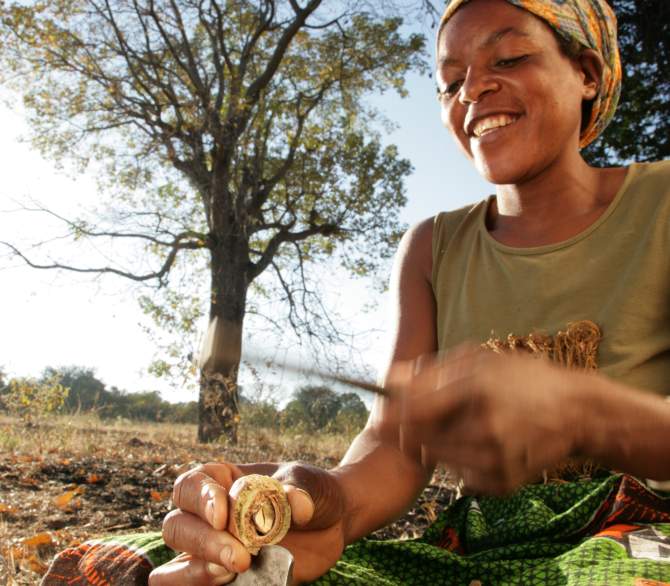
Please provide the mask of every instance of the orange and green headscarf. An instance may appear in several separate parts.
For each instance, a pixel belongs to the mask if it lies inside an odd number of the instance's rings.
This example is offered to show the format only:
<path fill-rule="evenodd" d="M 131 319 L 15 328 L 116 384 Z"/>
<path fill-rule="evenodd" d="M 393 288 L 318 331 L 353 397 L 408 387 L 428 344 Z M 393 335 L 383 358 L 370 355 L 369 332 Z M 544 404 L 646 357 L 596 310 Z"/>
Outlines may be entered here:
<path fill-rule="evenodd" d="M 580 136 L 580 148 L 585 147 L 599 136 L 612 119 L 619 99 L 621 84 L 621 68 L 617 40 L 617 26 L 615 14 L 605 0 L 505 0 L 511 4 L 529 12 L 545 21 L 556 33 L 570 42 L 578 42 L 581 46 L 597 51 L 604 60 L 604 68 L 598 94 L 594 100 L 590 118 Z M 470 0 L 451 0 L 447 6 L 441 20 L 438 32 L 438 37 L 444 25 L 459 7 Z"/>

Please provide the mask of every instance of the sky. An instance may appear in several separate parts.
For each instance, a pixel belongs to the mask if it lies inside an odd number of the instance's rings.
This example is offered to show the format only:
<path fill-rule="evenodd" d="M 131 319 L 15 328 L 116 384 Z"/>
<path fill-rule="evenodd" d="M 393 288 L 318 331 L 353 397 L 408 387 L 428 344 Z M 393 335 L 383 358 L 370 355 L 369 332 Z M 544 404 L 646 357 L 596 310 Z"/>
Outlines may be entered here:
<path fill-rule="evenodd" d="M 147 366 L 155 356 L 155 347 L 140 325 L 149 323 L 139 308 L 134 291 L 121 278 L 80 276 L 73 273 L 30 269 L 0 247 L 0 368 L 10 376 L 39 376 L 45 368 L 73 365 L 92 368 L 104 383 L 132 392 L 157 389 L 168 401 L 196 400 L 196 393 L 154 377 L 147 373 Z M 493 191 L 459 151 L 446 130 L 441 126 L 433 78 L 413 74 L 408 80 L 409 97 L 402 99 L 392 93 L 369 98 L 397 125 L 397 129 L 384 137 L 386 142 L 398 145 L 401 156 L 410 160 L 414 169 L 406 182 L 408 203 L 400 216 L 409 225 L 443 210 L 453 209 L 481 199 Z M 21 108 L 0 106 L 0 154 L 3 164 L 0 185 L 0 239 L 28 247 L 52 234 L 57 224 L 39 214 L 16 211 L 20 206 L 34 200 L 64 216 L 72 217 L 97 203 L 98 194 L 95 180 L 87 175 L 73 175 L 57 170 L 52 162 L 41 158 L 21 137 L 28 134 Z M 386 296 L 373 292 L 370 283 L 334 281 L 324 274 L 328 298 L 359 329 L 373 330 L 360 359 L 374 368 L 384 354 Z M 50 249 L 85 263 L 85 259 L 77 256 L 79 250 L 55 240 Z M 364 311 L 363 305 L 372 306 L 372 310 Z"/>

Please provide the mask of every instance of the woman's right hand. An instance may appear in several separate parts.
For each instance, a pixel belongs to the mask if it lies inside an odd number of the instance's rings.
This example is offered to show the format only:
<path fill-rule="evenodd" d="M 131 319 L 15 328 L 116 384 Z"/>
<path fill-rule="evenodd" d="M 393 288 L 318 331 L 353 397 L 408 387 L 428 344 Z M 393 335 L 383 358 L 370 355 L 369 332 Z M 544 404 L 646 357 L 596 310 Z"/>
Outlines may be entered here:
<path fill-rule="evenodd" d="M 149 579 L 150 586 L 188 585 L 211 586 L 232 582 L 237 574 L 250 568 L 251 557 L 240 541 L 227 531 L 228 521 L 228 490 L 239 477 L 252 473 L 269 473 L 267 465 L 237 465 L 226 463 L 211 463 L 199 466 L 181 475 L 175 482 L 173 493 L 174 510 L 167 515 L 163 524 L 163 537 L 168 546 L 183 553 L 153 571 Z M 292 520 L 291 529 L 280 544 L 290 550 L 294 557 L 294 579 L 298 582 L 313 580 L 326 572 L 339 558 L 344 548 L 343 516 L 345 503 L 342 489 L 333 475 L 322 469 L 303 463 L 291 463 L 276 467 L 271 475 L 284 485 L 291 510 Z"/>

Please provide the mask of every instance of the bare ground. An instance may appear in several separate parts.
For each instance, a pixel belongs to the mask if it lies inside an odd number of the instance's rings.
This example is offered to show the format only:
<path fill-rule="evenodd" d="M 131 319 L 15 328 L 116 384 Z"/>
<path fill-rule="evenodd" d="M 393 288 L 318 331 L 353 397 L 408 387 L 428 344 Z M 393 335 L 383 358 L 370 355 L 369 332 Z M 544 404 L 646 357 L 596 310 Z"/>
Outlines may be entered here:
<path fill-rule="evenodd" d="M 118 423 L 111 426 L 93 418 L 62 418 L 31 426 L 13 420 L 0 418 L 0 584 L 15 585 L 38 584 L 51 558 L 57 551 L 89 539 L 109 534 L 159 530 L 163 516 L 171 509 L 170 495 L 174 478 L 195 463 L 224 459 L 239 462 L 300 460 L 326 467 L 336 465 L 349 441 L 340 437 L 277 437 L 264 432 L 243 431 L 238 446 L 206 445 L 194 443 L 195 429 L 191 426 Z M 415 537 L 434 519 L 437 512 L 453 498 L 453 485 L 439 470 L 412 510 L 392 525 L 374 534 L 376 538 Z"/>

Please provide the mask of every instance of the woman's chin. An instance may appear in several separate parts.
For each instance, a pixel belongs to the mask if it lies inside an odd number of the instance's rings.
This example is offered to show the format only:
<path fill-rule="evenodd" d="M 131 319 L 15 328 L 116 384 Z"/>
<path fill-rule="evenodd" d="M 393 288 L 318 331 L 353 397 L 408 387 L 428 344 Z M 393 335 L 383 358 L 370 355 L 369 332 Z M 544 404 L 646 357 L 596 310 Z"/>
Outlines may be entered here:
<path fill-rule="evenodd" d="M 528 169 L 523 168 L 518 161 L 512 160 L 508 156 L 506 161 L 492 160 L 475 156 L 474 159 L 474 165 L 480 175 L 487 181 L 496 185 L 508 185 L 520 183 L 528 173 Z"/>

